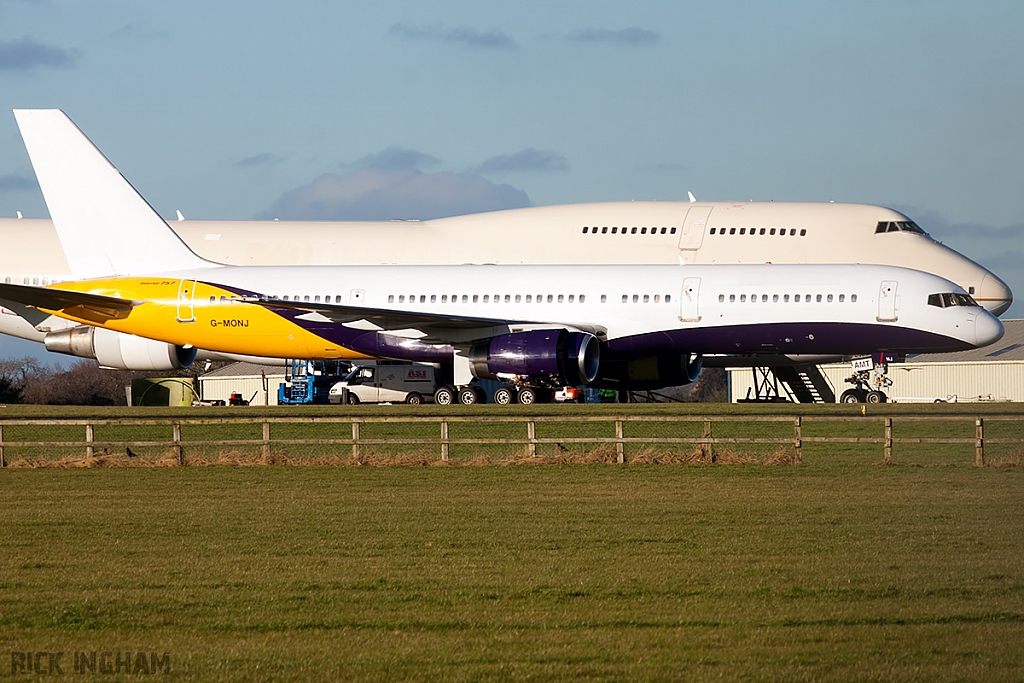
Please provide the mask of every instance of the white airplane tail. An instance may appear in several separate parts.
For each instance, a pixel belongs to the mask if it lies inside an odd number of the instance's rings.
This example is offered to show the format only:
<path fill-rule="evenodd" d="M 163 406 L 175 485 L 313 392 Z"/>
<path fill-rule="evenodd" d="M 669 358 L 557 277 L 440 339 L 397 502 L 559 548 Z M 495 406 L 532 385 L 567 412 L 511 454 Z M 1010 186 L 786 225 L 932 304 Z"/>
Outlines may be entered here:
<path fill-rule="evenodd" d="M 15 115 L 49 211 L 74 277 L 85 278 L 119 275 L 138 275 L 212 266 L 189 249 L 149 204 L 61 110 L 14 110 Z"/>

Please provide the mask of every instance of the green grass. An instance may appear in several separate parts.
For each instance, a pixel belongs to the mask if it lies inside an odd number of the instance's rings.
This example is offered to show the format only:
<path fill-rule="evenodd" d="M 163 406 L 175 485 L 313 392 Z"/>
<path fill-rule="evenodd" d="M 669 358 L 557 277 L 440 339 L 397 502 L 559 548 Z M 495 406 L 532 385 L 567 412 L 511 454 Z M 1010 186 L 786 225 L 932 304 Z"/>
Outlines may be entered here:
<path fill-rule="evenodd" d="M 175 679 L 204 681 L 580 679 L 917 680 L 1021 680 L 1024 672 L 1024 468 L 970 468 L 970 457 L 920 454 L 922 467 L 872 467 L 867 460 L 817 446 L 800 467 L 617 465 L 514 467 L 11 469 L 0 472 L 3 527 L 0 537 L 0 651 L 119 650 L 170 652 Z"/>

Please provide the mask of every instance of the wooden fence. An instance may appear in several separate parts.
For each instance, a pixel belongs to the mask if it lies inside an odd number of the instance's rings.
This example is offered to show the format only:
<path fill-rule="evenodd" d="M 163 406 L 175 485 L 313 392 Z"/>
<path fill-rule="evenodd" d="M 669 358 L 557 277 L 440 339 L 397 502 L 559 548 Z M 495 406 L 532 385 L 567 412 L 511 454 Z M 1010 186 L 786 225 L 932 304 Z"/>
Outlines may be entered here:
<path fill-rule="evenodd" d="M 269 459 L 275 446 L 338 446 L 351 448 L 352 457 L 359 458 L 361 447 L 376 445 L 432 445 L 438 447 L 440 460 L 448 460 L 451 445 L 522 444 L 529 455 L 536 456 L 538 446 L 544 444 L 614 444 L 618 463 L 626 462 L 626 445 L 687 444 L 697 446 L 708 461 L 714 462 L 714 446 L 734 444 L 772 444 L 792 447 L 800 463 L 804 443 L 879 444 L 885 463 L 891 463 L 894 446 L 901 444 L 974 444 L 974 465 L 985 465 L 985 444 L 1024 444 L 1024 438 L 986 438 L 985 424 L 1000 421 L 1021 421 L 1019 416 L 1011 415 L 970 418 L 955 416 L 859 417 L 843 416 L 698 416 L 623 415 L 619 416 L 528 416 L 288 417 L 61 419 L 20 419 L 0 420 L 0 467 L 8 466 L 5 450 L 18 447 L 45 448 L 82 448 L 86 457 L 93 458 L 98 449 L 142 447 L 171 447 L 179 463 L 186 464 L 184 453 L 189 447 L 232 446 L 260 447 L 263 457 Z M 901 423 L 962 423 L 972 419 L 975 427 L 974 437 L 893 437 L 893 426 L 896 419 Z M 84 441 L 4 441 L 4 428 L 15 427 L 82 427 Z M 182 439 L 182 426 L 251 425 L 262 425 L 262 439 Z M 714 435 L 714 425 L 725 423 L 788 423 L 792 425 L 792 437 L 719 437 Z M 437 424 L 437 436 L 429 438 L 361 438 L 360 426 L 381 423 L 404 424 Z M 454 423 L 495 424 L 515 423 L 522 426 L 520 438 L 454 438 L 449 436 L 449 426 Z M 624 424 L 641 423 L 702 423 L 701 436 L 624 436 Z M 274 438 L 274 425 L 306 425 L 314 433 L 317 425 L 351 424 L 351 438 Z M 542 423 L 572 424 L 599 423 L 614 424 L 614 436 L 561 436 L 537 437 L 537 425 Z M 123 427 L 166 427 L 168 436 L 158 440 L 98 440 L 94 438 L 96 427 L 104 425 Z M 803 436 L 804 425 L 811 423 L 850 423 L 878 425 L 878 436 Z"/>

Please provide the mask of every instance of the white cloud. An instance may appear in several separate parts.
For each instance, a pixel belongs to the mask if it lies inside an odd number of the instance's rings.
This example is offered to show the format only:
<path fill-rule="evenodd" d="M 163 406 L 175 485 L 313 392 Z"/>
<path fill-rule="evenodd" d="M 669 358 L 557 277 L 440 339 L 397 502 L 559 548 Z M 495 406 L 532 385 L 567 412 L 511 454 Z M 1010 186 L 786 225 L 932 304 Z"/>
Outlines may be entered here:
<path fill-rule="evenodd" d="M 568 163 L 565 157 L 553 151 L 528 148 L 512 155 L 506 154 L 498 155 L 485 160 L 472 171 L 479 173 L 534 172 L 557 171 L 563 171 L 568 169 Z"/>
<path fill-rule="evenodd" d="M 479 176 L 446 172 L 424 173 L 412 168 L 398 169 L 363 168 L 345 175 L 323 174 L 308 184 L 286 193 L 259 217 L 295 220 L 355 220 L 426 219 L 527 206 L 531 203 L 525 192 L 506 184 L 496 184 Z"/>
<path fill-rule="evenodd" d="M 64 68 L 73 66 L 79 56 L 77 51 L 46 45 L 30 37 L 26 36 L 18 40 L 8 41 L 0 41 L 0 70 L 29 70 L 36 67 L 49 67 Z"/>

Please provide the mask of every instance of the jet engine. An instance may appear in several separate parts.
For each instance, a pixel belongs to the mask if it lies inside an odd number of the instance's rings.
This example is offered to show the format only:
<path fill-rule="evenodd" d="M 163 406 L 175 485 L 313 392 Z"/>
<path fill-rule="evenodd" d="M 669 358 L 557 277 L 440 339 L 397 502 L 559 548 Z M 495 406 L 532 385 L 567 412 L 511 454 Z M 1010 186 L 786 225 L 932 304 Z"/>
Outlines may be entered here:
<path fill-rule="evenodd" d="M 558 384 L 573 385 L 590 384 L 597 375 L 600 362 L 600 344 L 593 335 L 561 329 L 550 329 L 508 334 L 475 343 L 471 348 L 469 358 L 473 376 L 480 378 L 495 379 L 500 375 L 512 375 L 536 377 L 550 376 Z"/>
<path fill-rule="evenodd" d="M 143 370 L 174 370 L 190 367 L 196 356 L 196 349 L 183 347 L 85 325 L 50 332 L 45 335 L 44 344 L 48 351 L 97 360 L 101 366 L 116 369 Z"/>

